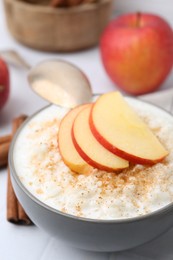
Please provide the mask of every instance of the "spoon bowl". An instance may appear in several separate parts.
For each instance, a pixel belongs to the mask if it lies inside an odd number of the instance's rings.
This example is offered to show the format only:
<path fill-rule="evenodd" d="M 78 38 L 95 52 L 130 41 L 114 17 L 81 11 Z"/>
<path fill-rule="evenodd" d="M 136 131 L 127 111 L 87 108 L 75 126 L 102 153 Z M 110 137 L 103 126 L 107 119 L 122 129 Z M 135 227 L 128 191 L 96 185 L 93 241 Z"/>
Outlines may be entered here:
<path fill-rule="evenodd" d="M 45 61 L 38 64 L 29 71 L 28 78 L 29 83 L 31 87 L 38 95 L 47 100 L 51 103 L 65 107 L 69 107 L 71 108 L 81 104 L 87 103 L 91 101 L 92 96 L 92 92 L 90 83 L 85 74 L 78 68 L 72 64 L 68 62 L 61 60 L 48 60 L 50 61 Z"/>

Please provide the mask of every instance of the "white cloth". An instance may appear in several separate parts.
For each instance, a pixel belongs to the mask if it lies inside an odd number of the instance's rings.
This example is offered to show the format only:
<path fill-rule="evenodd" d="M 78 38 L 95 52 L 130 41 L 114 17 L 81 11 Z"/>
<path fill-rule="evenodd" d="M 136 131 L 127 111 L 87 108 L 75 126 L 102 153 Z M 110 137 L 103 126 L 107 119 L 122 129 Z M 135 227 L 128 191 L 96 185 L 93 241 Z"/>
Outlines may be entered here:
<path fill-rule="evenodd" d="M 151 242 L 137 248 L 123 252 L 116 253 L 112 253 L 110 257 L 110 260 L 172 260 L 173 258 L 173 233 L 173 229 L 170 230 L 170 231 L 156 239 Z"/>

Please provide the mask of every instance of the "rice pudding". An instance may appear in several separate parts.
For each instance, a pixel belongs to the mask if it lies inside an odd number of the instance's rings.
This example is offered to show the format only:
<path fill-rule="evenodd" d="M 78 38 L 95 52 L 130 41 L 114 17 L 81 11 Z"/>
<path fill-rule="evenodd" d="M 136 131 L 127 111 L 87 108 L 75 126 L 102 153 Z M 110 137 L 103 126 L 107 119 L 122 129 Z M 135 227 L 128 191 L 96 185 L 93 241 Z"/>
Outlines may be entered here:
<path fill-rule="evenodd" d="M 21 181 L 28 191 L 40 200 L 51 207 L 66 213 L 85 218 L 110 220 L 111 219 L 119 219 L 135 217 L 152 212 L 165 206 L 173 201 L 173 118 L 167 113 L 149 104 L 128 98 L 127 100 L 137 113 L 148 125 L 169 152 L 169 154 L 163 161 L 152 166 L 134 165 L 131 164 L 129 168 L 122 170 L 117 173 L 103 171 L 93 168 L 86 174 L 79 174 L 71 171 L 64 163 L 59 152 L 57 140 L 58 128 L 61 120 L 68 111 L 68 109 L 62 108 L 52 105 L 39 112 L 33 117 L 25 125 L 17 138 L 14 148 L 14 165 L 17 173 Z"/>

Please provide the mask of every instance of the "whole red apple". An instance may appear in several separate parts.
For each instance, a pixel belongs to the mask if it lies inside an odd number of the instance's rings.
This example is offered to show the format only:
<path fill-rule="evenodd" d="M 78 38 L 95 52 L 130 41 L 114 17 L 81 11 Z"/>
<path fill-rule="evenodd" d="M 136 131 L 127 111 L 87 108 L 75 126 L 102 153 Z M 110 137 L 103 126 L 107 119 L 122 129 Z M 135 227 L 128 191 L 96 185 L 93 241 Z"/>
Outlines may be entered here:
<path fill-rule="evenodd" d="M 9 95 L 9 88 L 10 90 L 9 81 L 9 71 L 7 66 L 5 62 L 1 58 L 0 60 L 0 109 L 4 106 L 8 99 Z"/>
<path fill-rule="evenodd" d="M 127 92 L 135 95 L 147 93 L 156 90 L 166 78 L 171 70 L 173 63 L 173 31 L 166 21 L 160 17 L 152 14 L 140 13 L 132 14 L 123 15 L 112 21 L 106 28 L 102 35 L 100 43 L 100 48 L 102 60 L 106 70 L 111 79 L 121 88 Z"/>

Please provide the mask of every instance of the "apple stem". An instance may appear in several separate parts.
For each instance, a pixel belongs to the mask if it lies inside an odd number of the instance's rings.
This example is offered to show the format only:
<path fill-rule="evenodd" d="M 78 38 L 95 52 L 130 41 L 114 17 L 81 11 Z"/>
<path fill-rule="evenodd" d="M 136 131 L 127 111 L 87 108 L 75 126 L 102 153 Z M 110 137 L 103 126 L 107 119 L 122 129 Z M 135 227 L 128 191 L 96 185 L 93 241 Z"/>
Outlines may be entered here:
<path fill-rule="evenodd" d="M 137 12 L 136 17 L 136 27 L 140 27 L 141 17 L 141 13 L 139 12 Z"/>

